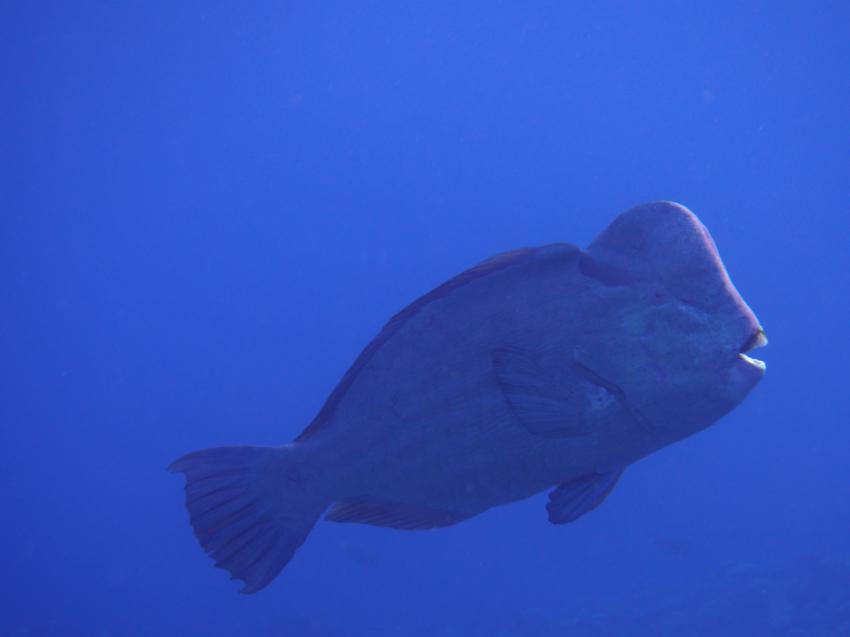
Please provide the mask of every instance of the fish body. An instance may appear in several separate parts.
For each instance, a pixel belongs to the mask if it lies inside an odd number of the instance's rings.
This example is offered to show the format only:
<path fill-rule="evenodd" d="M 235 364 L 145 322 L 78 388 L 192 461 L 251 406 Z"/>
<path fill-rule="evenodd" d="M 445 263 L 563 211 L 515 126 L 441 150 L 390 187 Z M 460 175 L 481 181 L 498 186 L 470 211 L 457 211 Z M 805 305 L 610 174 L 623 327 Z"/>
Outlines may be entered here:
<path fill-rule="evenodd" d="M 729 279 L 708 232 L 692 213 L 676 203 L 654 202 L 624 212 L 585 250 L 569 244 L 552 244 L 498 255 L 451 279 L 398 313 L 362 352 L 305 431 L 293 442 L 278 448 L 243 447 L 210 449 L 186 455 L 171 466 L 187 476 L 187 503 L 198 540 L 221 566 L 246 583 L 245 593 L 262 589 L 278 574 L 324 511 L 331 522 L 355 522 L 404 529 L 422 529 L 452 525 L 495 506 L 519 500 L 553 487 L 547 509 L 552 523 L 567 523 L 596 507 L 613 488 L 626 466 L 652 452 L 707 427 L 736 406 L 761 379 L 765 365 L 744 353 L 767 342 L 762 328 Z"/>

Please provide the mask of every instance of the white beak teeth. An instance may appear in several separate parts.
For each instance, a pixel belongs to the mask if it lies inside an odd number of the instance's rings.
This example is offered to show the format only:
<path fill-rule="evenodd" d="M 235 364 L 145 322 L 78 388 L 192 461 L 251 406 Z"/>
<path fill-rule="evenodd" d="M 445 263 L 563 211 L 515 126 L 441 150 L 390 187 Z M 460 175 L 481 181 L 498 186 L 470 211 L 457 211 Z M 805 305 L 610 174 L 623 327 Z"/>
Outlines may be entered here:
<path fill-rule="evenodd" d="M 761 360 L 753 358 L 743 353 L 739 353 L 738 355 L 742 360 L 751 365 L 758 368 L 763 371 L 766 370 L 766 363 Z"/>

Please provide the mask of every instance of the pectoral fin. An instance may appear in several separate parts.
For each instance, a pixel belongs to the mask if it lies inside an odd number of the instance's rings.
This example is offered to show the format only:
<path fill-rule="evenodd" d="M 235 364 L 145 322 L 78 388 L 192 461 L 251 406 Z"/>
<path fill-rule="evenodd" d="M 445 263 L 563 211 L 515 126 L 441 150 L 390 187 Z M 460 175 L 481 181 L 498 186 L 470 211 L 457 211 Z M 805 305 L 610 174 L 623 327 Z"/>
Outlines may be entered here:
<path fill-rule="evenodd" d="M 563 484 L 559 486 L 549 494 L 549 500 L 547 507 L 550 522 L 554 524 L 563 524 L 572 522 L 599 506 L 610 493 L 622 474 L 623 469 L 605 473 L 592 473 Z"/>
<path fill-rule="evenodd" d="M 586 434 L 593 428 L 595 415 L 614 399 L 606 388 L 590 381 L 587 376 L 571 360 L 551 355 L 545 355 L 514 348 L 501 348 L 493 351 L 492 359 L 495 378 L 512 412 L 527 430 L 538 435 L 558 437 Z"/>

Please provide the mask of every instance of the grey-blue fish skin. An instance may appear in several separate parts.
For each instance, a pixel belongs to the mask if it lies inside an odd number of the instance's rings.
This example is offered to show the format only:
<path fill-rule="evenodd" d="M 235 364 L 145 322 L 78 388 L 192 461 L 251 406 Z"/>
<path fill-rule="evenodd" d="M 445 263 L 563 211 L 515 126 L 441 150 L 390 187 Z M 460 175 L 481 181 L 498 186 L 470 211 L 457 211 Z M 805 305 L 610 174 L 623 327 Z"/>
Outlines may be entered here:
<path fill-rule="evenodd" d="M 552 523 L 569 523 L 597 506 L 615 486 L 625 467 L 647 454 L 708 427 L 739 404 L 764 375 L 764 364 L 744 353 L 767 342 L 761 326 L 730 281 L 710 235 L 693 213 L 672 202 L 653 202 L 622 213 L 585 251 L 570 244 L 555 244 L 498 255 L 455 277 L 401 311 L 362 352 L 310 425 L 296 440 L 281 447 L 225 447 L 189 453 L 169 467 L 186 475 L 187 506 L 197 538 L 219 566 L 245 582 L 244 593 L 256 592 L 274 580 L 324 511 L 328 520 L 410 529 L 448 526 L 492 508 L 551 489 L 548 513 Z"/>

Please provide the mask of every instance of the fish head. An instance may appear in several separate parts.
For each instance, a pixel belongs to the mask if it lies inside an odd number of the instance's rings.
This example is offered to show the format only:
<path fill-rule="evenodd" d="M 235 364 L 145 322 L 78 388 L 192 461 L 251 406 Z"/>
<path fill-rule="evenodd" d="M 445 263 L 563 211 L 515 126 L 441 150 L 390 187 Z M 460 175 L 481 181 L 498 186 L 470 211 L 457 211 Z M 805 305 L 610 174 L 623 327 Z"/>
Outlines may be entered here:
<path fill-rule="evenodd" d="M 575 353 L 577 361 L 620 389 L 625 401 L 640 422 L 674 440 L 704 429 L 739 404 L 764 375 L 766 365 L 746 353 L 768 342 L 759 321 L 731 282 L 710 234 L 696 216 L 683 206 L 665 201 L 641 205 L 622 214 L 594 241 L 583 256 L 582 271 L 600 280 L 594 301 L 589 304 L 582 323 L 586 326 Z"/>

